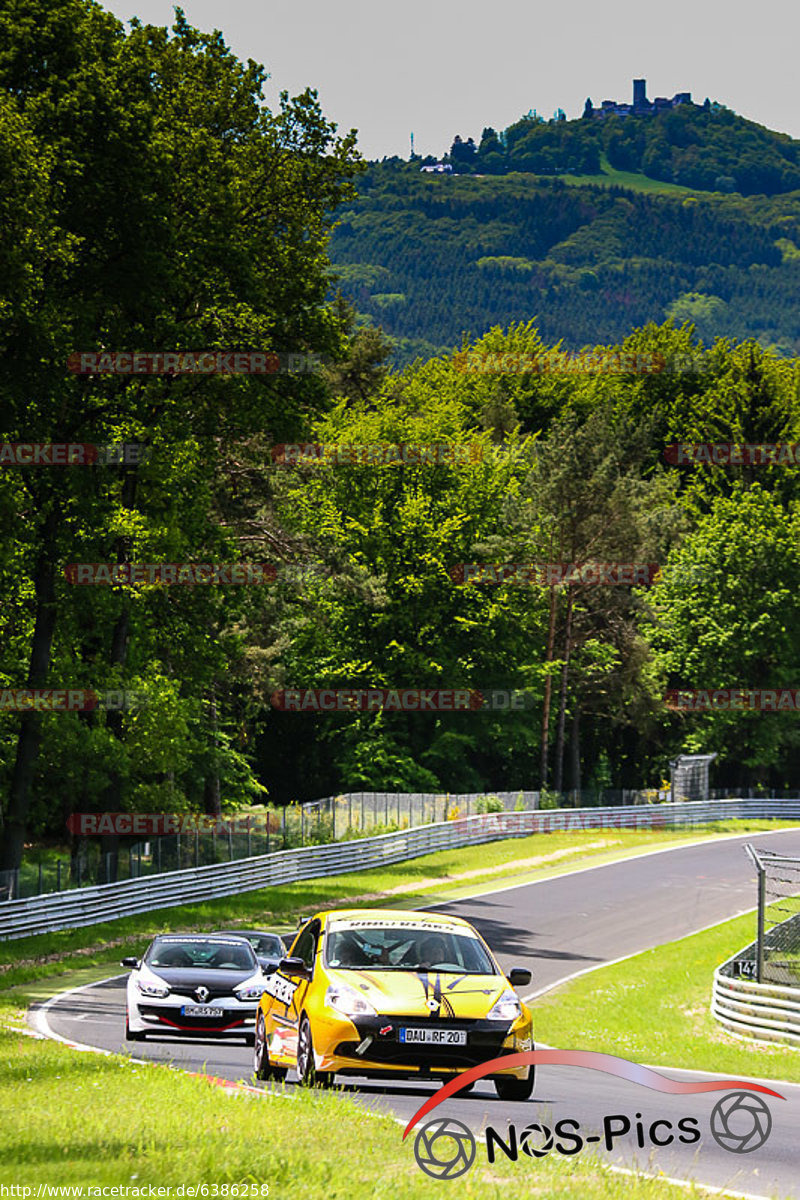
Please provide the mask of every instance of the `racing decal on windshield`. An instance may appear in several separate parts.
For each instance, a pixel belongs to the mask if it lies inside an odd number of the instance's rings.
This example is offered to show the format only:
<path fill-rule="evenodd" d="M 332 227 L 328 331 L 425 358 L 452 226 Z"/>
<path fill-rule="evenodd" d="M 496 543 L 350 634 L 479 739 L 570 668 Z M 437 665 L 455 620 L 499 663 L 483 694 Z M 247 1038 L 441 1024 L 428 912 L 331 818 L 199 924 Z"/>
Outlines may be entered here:
<path fill-rule="evenodd" d="M 265 978 L 263 985 L 265 991 L 274 998 L 288 1007 L 291 1003 L 295 992 L 299 984 L 283 977 L 276 973 L 273 973 Z"/>
<path fill-rule="evenodd" d="M 469 930 L 433 920 L 429 921 L 423 920 L 403 921 L 396 919 L 369 919 L 353 918 L 353 919 L 330 921 L 328 927 L 329 931 L 372 929 L 392 929 L 406 931 L 433 931 L 470 937 L 477 940 Z"/>
<path fill-rule="evenodd" d="M 232 946 L 237 947 L 241 946 L 243 939 L 239 938 L 234 939 L 223 939 L 215 937 L 211 939 L 203 937 L 163 936 L 163 935 L 158 938 L 159 945 L 193 945 L 198 944 L 206 946 Z"/>

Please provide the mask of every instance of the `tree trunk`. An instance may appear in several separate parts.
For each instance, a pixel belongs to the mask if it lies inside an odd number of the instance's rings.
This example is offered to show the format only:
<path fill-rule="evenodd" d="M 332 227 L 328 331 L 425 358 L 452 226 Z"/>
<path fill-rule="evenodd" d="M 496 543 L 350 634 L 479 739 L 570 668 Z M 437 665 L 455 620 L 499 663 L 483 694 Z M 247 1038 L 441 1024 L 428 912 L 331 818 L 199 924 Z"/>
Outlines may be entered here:
<path fill-rule="evenodd" d="M 573 601 L 573 588 L 570 584 L 568 588 L 564 644 L 564 661 L 561 674 L 560 702 L 556 746 L 555 779 L 555 790 L 560 793 L 562 789 L 563 773 L 564 739 L 568 688 L 569 668 L 571 649 Z"/>
<path fill-rule="evenodd" d="M 221 817 L 221 792 L 219 772 L 216 758 L 219 744 L 217 735 L 218 723 L 217 702 L 213 693 L 209 705 L 209 713 L 211 718 L 212 736 L 212 743 L 214 750 L 214 764 L 212 774 L 204 778 L 204 810 L 206 814 Z"/>
<path fill-rule="evenodd" d="M 545 681 L 545 689 L 543 705 L 541 737 L 540 789 L 547 789 L 549 764 L 549 727 L 552 687 L 552 675 L 548 672 Z M 545 663 L 549 664 L 553 658 L 555 638 L 556 608 L 556 587 L 550 586 L 550 614 L 548 638 Z"/>
<path fill-rule="evenodd" d="M 580 802 L 581 780 L 580 728 L 580 710 L 577 696 L 573 696 L 574 708 L 571 726 L 570 749 L 570 760 L 571 772 L 570 787 L 576 794 L 576 807 Z"/>
<path fill-rule="evenodd" d="M 125 667 L 130 636 L 130 599 L 125 595 L 113 630 L 108 664 L 112 670 Z M 103 835 L 101 842 L 101 852 L 105 882 L 116 882 L 118 878 L 120 841 L 117 834 Z M 105 810 L 111 812 L 123 809 L 123 780 L 117 771 L 112 769 L 105 792 Z M 122 491 L 122 502 L 128 510 L 134 507 L 137 484 L 137 471 L 134 467 L 124 476 Z M 124 725 L 123 708 L 107 710 L 105 718 L 107 727 L 117 740 L 124 741 Z M 117 560 L 120 564 L 125 562 L 127 557 L 127 538 L 120 538 L 117 543 Z"/>
<path fill-rule="evenodd" d="M 17 870 L 21 864 L 27 828 L 33 782 L 37 765 L 42 735 L 42 713 L 31 709 L 22 714 L 14 764 L 10 784 L 8 804 L 0 849 L 0 871 Z M 42 532 L 42 543 L 34 575 L 36 610 L 27 682 L 27 688 L 39 688 L 47 684 L 56 621 L 55 581 L 57 552 L 56 535 L 61 513 L 50 512 L 45 520 Z"/>

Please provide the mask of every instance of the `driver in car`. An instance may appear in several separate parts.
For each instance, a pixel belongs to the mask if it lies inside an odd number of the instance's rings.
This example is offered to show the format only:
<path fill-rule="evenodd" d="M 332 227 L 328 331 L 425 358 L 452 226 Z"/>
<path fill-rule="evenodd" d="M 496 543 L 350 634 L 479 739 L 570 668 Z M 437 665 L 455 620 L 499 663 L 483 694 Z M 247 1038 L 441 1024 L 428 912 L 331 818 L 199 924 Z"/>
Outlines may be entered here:
<path fill-rule="evenodd" d="M 441 935 L 435 934 L 427 937 L 420 946 L 419 966 L 425 968 L 431 968 L 447 960 L 447 952 L 444 940 Z"/>

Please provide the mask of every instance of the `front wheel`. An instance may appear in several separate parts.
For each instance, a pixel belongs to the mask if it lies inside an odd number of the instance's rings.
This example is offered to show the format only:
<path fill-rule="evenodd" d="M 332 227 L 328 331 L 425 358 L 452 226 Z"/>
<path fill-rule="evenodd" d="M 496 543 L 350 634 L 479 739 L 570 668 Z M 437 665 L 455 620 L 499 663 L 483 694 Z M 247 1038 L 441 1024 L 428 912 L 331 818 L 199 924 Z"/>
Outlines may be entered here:
<path fill-rule="evenodd" d="M 255 1032 L 253 1036 L 254 1058 L 254 1073 L 256 1078 L 260 1080 L 274 1079 L 283 1080 L 287 1073 L 287 1069 L 270 1064 L 266 1035 L 265 1023 L 263 1013 L 259 1011 Z"/>
<path fill-rule="evenodd" d="M 314 1052 L 310 1024 L 305 1014 L 301 1019 L 298 1035 L 297 1064 L 297 1071 L 300 1084 L 311 1087 L 329 1087 L 333 1083 L 334 1075 L 330 1072 L 321 1072 L 316 1069 Z"/>
<path fill-rule="evenodd" d="M 521 1079 L 511 1076 L 497 1076 L 494 1081 L 496 1091 L 499 1098 L 506 1101 L 521 1101 L 529 1099 L 533 1093 L 535 1081 L 535 1066 L 530 1066 L 527 1078 Z"/>

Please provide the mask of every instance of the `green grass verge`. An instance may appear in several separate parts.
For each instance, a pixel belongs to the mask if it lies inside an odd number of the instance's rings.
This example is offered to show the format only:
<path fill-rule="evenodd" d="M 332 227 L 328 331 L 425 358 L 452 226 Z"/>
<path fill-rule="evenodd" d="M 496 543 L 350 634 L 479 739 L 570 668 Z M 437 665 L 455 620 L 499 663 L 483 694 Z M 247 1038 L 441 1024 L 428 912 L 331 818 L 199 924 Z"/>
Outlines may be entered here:
<path fill-rule="evenodd" d="M 175 1189 L 183 1185 L 223 1185 L 253 1184 L 249 1197 L 266 1195 L 260 1189 L 267 1184 L 270 1200 L 398 1200 L 427 1200 L 439 1185 L 416 1167 L 412 1137 L 402 1143 L 402 1126 L 387 1117 L 373 1115 L 333 1094 L 291 1090 L 291 1098 L 232 1097 L 206 1082 L 163 1067 L 136 1064 L 121 1056 L 100 1057 L 0 1030 L 0 1185 L 115 1186 L 146 1189 L 150 1186 Z M 458 1196 L 503 1200 L 510 1195 L 592 1200 L 675 1200 L 687 1198 L 687 1190 L 656 1181 L 612 1174 L 594 1158 L 569 1159 L 556 1155 L 546 1159 L 488 1164 L 480 1145 L 474 1167 L 459 1181 Z"/>
<path fill-rule="evenodd" d="M 594 830 L 541 834 L 439 852 L 375 869 L 312 880 L 133 916 L 83 928 L 0 942 L 0 1006 L 24 1003 L 24 989 L 44 980 L 71 987 L 70 973 L 90 967 L 117 966 L 121 955 L 141 952 L 156 933 L 178 929 L 207 929 L 252 925 L 283 931 L 295 928 L 299 916 L 343 904 L 416 908 L 433 899 L 456 898 L 492 888 L 546 878 L 587 865 L 599 865 L 653 849 L 718 835 L 778 828 L 790 822 L 729 821 L 682 831 Z"/>
<path fill-rule="evenodd" d="M 746 1042 L 727 1033 L 709 1013 L 714 969 L 755 938 L 755 914 L 747 914 L 709 929 L 637 955 L 622 962 L 593 971 L 546 994 L 534 1003 L 537 1038 L 554 1046 L 606 1052 L 644 1063 L 800 1082 L 800 1055 L 789 1046 Z"/>

